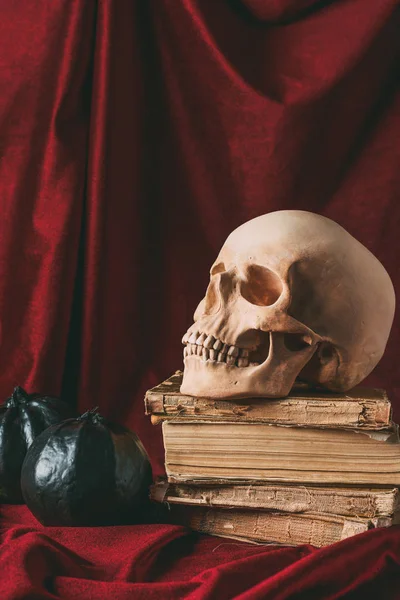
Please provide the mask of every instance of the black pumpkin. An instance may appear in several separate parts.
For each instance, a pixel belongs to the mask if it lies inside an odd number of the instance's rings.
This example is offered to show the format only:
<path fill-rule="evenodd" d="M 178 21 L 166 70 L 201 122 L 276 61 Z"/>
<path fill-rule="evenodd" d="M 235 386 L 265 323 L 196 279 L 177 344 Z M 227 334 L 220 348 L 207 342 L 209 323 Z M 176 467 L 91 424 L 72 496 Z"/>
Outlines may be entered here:
<path fill-rule="evenodd" d="M 69 419 L 44 431 L 34 442 L 28 452 L 22 468 L 21 481 L 22 492 L 27 505 L 41 523 L 52 526 L 84 526 L 113 525 L 139 522 L 143 519 L 148 503 L 149 486 L 152 482 L 152 473 L 149 458 L 137 435 L 124 427 L 106 420 L 93 409 L 75 419 Z"/>
<path fill-rule="evenodd" d="M 16 387 L 12 395 L 0 408 L 0 503 L 22 503 L 23 499 L 20 486 L 21 467 L 28 449 L 36 437 L 48 427 L 70 417 L 74 414 L 72 409 L 65 403 L 57 398 L 38 394 L 29 394 L 20 387 Z"/>

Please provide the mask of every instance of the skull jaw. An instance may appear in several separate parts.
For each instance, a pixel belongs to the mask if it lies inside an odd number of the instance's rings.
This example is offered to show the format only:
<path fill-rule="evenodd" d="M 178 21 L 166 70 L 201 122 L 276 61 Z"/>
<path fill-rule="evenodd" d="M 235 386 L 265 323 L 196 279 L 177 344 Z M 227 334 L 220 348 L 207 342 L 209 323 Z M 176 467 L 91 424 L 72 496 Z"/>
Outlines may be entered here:
<path fill-rule="evenodd" d="M 288 373 L 287 365 L 273 365 L 270 359 L 257 366 L 251 366 L 242 368 L 208 360 L 204 361 L 200 356 L 189 356 L 184 359 L 184 370 L 182 384 L 180 390 L 182 394 L 215 399 L 237 399 L 249 397 L 265 397 L 278 398 L 288 396 L 298 374 L 297 368 L 293 373 Z"/>

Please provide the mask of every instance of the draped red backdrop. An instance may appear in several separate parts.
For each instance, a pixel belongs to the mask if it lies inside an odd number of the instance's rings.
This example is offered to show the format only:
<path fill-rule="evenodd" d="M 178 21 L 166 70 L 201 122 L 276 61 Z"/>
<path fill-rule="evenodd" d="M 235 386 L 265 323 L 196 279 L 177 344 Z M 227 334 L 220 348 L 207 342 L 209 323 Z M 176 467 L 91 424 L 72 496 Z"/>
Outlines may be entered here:
<path fill-rule="evenodd" d="M 400 9 L 396 0 L 84 0 L 34 0 L 22 3 L 0 0 L 0 363 L 0 398 L 6 398 L 17 383 L 30 390 L 59 394 L 82 410 L 97 405 L 102 413 L 137 430 L 152 458 L 155 474 L 163 472 L 163 453 L 160 428 L 153 428 L 143 413 L 143 393 L 182 365 L 180 340 L 207 285 L 208 269 L 229 232 L 244 221 L 272 210 L 294 208 L 319 212 L 339 222 L 383 261 L 400 295 L 400 88 Z M 255 599 L 372 597 L 378 588 L 394 599 L 400 576 L 400 529 L 372 532 L 325 550 L 256 547 L 188 534 L 183 528 L 160 525 L 89 530 L 40 528 L 25 508 L 1 507 L 0 598 L 230 598 Z M 387 388 L 400 421 L 400 371 L 397 363 L 400 340 L 400 320 L 397 314 L 385 356 L 367 383 Z"/>

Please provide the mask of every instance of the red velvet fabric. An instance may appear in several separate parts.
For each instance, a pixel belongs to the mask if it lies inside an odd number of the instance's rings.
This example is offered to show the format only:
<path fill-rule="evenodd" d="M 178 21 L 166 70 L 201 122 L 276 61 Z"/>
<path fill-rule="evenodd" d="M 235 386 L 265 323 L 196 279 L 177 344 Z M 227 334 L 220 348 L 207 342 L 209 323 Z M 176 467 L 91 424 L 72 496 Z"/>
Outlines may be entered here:
<path fill-rule="evenodd" d="M 372 250 L 386 266 L 399 292 L 400 175 L 399 9 L 397 0 L 221 0 L 215 3 L 198 0 L 85 0 L 35 0 L 23 3 L 1 0 L 0 5 L 0 326 L 0 397 L 7 397 L 15 385 L 62 396 L 82 410 L 98 405 L 102 413 L 136 429 L 150 453 L 156 474 L 163 471 L 162 433 L 143 416 L 143 392 L 182 365 L 180 339 L 207 284 L 208 269 L 228 233 L 245 220 L 272 210 L 287 208 L 308 209 L 334 218 Z M 133 593 L 171 597 L 229 597 L 258 598 L 342 597 L 362 580 L 390 586 L 399 564 L 398 530 L 375 532 L 322 552 L 224 545 L 212 551 L 221 541 L 191 536 L 182 530 L 160 525 L 123 530 L 37 530 L 24 509 L 5 509 L 2 522 L 1 573 L 8 569 L 10 590 L 2 598 L 64 597 L 123 598 Z M 397 314 L 387 353 L 367 383 L 387 388 L 400 421 L 400 373 L 397 362 L 400 339 L 400 320 Z M 54 570 L 53 592 L 23 591 L 31 579 L 38 590 Z M 328 596 L 328 584 L 338 591 Z"/>
<path fill-rule="evenodd" d="M 9 507 L 2 508 L 0 559 L 0 597 L 4 600 L 26 599 L 33 600 L 106 600 L 156 599 L 169 600 L 229 600 L 233 598 L 243 600 L 306 600 L 371 599 L 398 600 L 400 596 L 400 527 L 377 529 L 319 550 L 310 546 L 292 547 L 258 546 L 210 536 L 194 534 L 179 526 L 152 524 L 128 527 L 86 528 L 46 528 L 39 525 L 26 507 Z"/>

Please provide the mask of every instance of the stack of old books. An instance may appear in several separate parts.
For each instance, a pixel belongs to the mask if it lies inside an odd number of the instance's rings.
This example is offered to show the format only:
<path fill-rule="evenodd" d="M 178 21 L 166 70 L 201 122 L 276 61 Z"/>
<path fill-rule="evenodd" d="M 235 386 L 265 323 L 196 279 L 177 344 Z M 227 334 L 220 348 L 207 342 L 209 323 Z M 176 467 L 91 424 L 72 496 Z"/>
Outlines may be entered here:
<path fill-rule="evenodd" d="M 397 522 L 400 479 L 400 445 L 397 427 L 391 420 L 391 405 L 383 390 L 358 387 L 345 394 L 335 394 L 311 389 L 304 384 L 297 384 L 289 397 L 282 399 L 213 400 L 182 395 L 179 391 L 182 373 L 177 372 L 174 376 L 146 393 L 145 407 L 154 424 L 162 422 L 167 480 L 157 482 L 152 488 L 152 500 L 168 503 L 174 522 L 186 525 L 197 531 L 246 541 L 297 545 L 307 543 L 321 547 L 376 527 L 387 527 Z"/>

